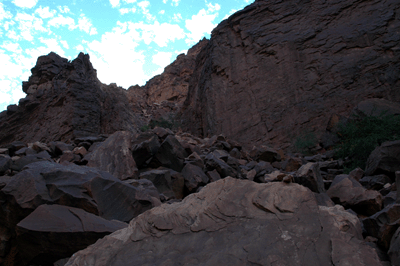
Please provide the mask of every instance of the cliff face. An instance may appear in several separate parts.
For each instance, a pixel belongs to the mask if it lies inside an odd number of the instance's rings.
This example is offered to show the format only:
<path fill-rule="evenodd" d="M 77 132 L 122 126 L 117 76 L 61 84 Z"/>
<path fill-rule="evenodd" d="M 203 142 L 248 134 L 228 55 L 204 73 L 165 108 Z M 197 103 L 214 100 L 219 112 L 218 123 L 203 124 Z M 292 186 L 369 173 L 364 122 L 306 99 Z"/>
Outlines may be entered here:
<path fill-rule="evenodd" d="M 204 39 L 188 50 L 187 55 L 183 54 L 179 55 L 175 61 L 166 67 L 163 73 L 149 80 L 145 85 L 143 89 L 146 91 L 148 104 L 156 103 L 160 103 L 163 101 L 173 101 L 181 103 L 185 100 L 188 92 L 189 80 L 194 70 L 196 57 L 201 50 L 208 42 L 208 40 Z"/>
<path fill-rule="evenodd" d="M 225 20 L 212 32 L 212 36 L 208 44 L 200 53 L 197 59 L 195 70 L 189 86 L 189 93 L 181 113 L 182 122 L 186 129 L 203 136 L 222 133 L 229 137 L 248 144 L 269 143 L 276 146 L 287 147 L 295 136 L 308 131 L 320 132 L 324 130 L 331 114 L 346 114 L 359 102 L 367 98 L 383 98 L 394 101 L 400 101 L 400 45 L 400 4 L 397 0 L 381 1 L 299 1 L 259 0 Z"/>
<path fill-rule="evenodd" d="M 137 113 L 141 113 L 144 117 L 151 118 L 167 117 L 172 114 L 176 113 L 182 105 L 186 98 L 188 93 L 189 81 L 194 71 L 196 59 L 199 52 L 207 45 L 208 41 L 205 38 L 188 50 L 187 54 L 181 54 L 176 58 L 177 59 L 165 68 L 163 73 L 152 78 L 143 86 L 131 86 L 128 90 L 127 94 L 130 102 Z"/>
<path fill-rule="evenodd" d="M 20 100 L 19 105 L 9 106 L 7 111 L 0 114 L 0 144 L 5 144 L 16 140 L 25 141 L 38 141 L 47 142 L 55 140 L 66 141 L 79 137 L 113 133 L 118 130 L 127 130 L 135 132 L 141 123 L 139 118 L 132 110 L 126 95 L 126 91 L 115 86 L 106 86 L 97 79 L 96 71 L 90 62 L 89 56 L 82 53 L 74 60 L 70 62 L 54 53 L 39 57 L 36 65 L 32 70 L 32 75 L 27 82 L 23 82 L 23 90 L 27 93 L 27 97 Z"/>

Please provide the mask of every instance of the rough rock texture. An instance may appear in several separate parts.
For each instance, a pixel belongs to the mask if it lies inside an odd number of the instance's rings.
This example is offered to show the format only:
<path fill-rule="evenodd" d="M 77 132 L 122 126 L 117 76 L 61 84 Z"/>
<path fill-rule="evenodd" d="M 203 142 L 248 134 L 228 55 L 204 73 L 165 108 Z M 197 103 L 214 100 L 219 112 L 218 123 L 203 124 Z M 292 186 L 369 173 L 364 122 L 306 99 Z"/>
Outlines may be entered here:
<path fill-rule="evenodd" d="M 160 204 L 159 198 L 154 200 L 154 195 L 145 188 L 135 187 L 124 182 L 106 172 L 89 167 L 73 165 L 65 165 L 44 161 L 29 164 L 19 173 L 8 179 L 1 179 L 0 200 L 1 205 L 0 212 L 0 256 L 11 259 L 16 255 L 9 250 L 15 248 L 18 254 L 18 248 L 14 242 L 16 234 L 15 228 L 18 223 L 29 215 L 38 207 L 45 204 L 55 204 L 78 208 L 108 220 L 117 220 L 128 223 L 132 218 L 149 209 Z"/>
<path fill-rule="evenodd" d="M 155 103 L 159 104 L 164 101 L 173 101 L 181 104 L 186 98 L 188 92 L 189 80 L 194 70 L 196 57 L 200 51 L 208 42 L 208 40 L 204 39 L 188 50 L 187 54 L 179 54 L 175 61 L 166 67 L 165 68 L 163 73 L 154 77 L 147 82 L 141 89 L 145 91 L 146 95 L 146 101 L 149 106 Z"/>
<path fill-rule="evenodd" d="M 400 265 L 400 227 L 395 233 L 392 238 L 390 248 L 388 252 L 389 257 L 390 255 L 392 265 Z"/>
<path fill-rule="evenodd" d="M 308 130 L 319 132 L 325 130 L 326 124 L 332 114 L 345 115 L 362 100 L 368 98 L 384 98 L 395 102 L 400 100 L 400 54 L 398 54 L 400 37 L 400 2 L 396 0 L 382 1 L 377 0 L 369 1 L 346 0 L 342 1 L 303 1 L 297 0 L 285 1 L 275 0 L 269 1 L 259 0 L 220 23 L 213 31 L 209 43 L 199 54 L 196 63 L 196 69 L 190 82 L 188 96 L 182 111 L 182 122 L 186 129 L 203 136 L 223 133 L 228 137 L 246 144 L 258 144 L 270 142 L 271 145 L 286 144 L 280 147 L 285 148 L 292 142 L 292 138 Z"/>
<path fill-rule="evenodd" d="M 395 141 L 390 141 L 382 143 L 382 145 L 376 148 L 370 155 L 368 159 L 366 164 L 365 175 L 387 174 L 394 177 L 396 171 L 400 171 L 400 139 Z"/>
<path fill-rule="evenodd" d="M 363 224 L 365 229 L 369 235 L 375 237 L 380 240 L 378 242 L 385 250 L 389 249 L 391 240 L 393 235 L 400 225 L 400 204 L 393 204 L 388 206 L 379 212 L 367 218 L 363 219 Z"/>
<path fill-rule="evenodd" d="M 279 183 L 259 184 L 249 181 L 242 181 L 228 177 L 208 185 L 198 193 L 190 195 L 180 203 L 164 204 L 145 213 L 130 222 L 129 227 L 118 231 L 102 239 L 86 249 L 74 254 L 66 265 L 109 265 L 177 265 L 178 261 L 182 265 L 352 265 L 381 265 L 375 251 L 362 241 L 361 228 L 357 217 L 345 211 L 340 207 L 319 207 L 311 191 L 299 185 Z"/>
<path fill-rule="evenodd" d="M 0 114 L 0 145 L 10 143 L 16 140 L 27 142 L 32 141 L 40 141 L 44 142 L 55 141 L 70 141 L 76 137 L 89 136 L 105 133 L 110 134 L 120 130 L 128 130 L 135 133 L 140 126 L 141 120 L 132 110 L 128 100 L 126 91 L 113 85 L 107 86 L 100 82 L 87 54 L 80 53 L 76 59 L 71 62 L 53 53 L 39 57 L 35 67 L 31 69 L 32 74 L 28 81 L 23 83 L 23 90 L 28 96 L 20 100 L 19 105 L 14 112 L 4 112 Z"/>
<path fill-rule="evenodd" d="M 365 215 L 372 215 L 376 213 L 382 209 L 382 195 L 378 191 L 370 190 L 365 189 L 359 182 L 347 175 L 340 175 L 336 176 L 327 192 L 328 195 L 336 204 L 340 204 L 347 208 L 351 208 L 358 213 Z"/>
<path fill-rule="evenodd" d="M 133 137 L 131 132 L 125 131 L 118 131 L 112 135 L 103 143 L 96 148 L 95 149 L 90 156 L 87 166 L 91 167 L 95 167 L 103 171 L 107 171 L 114 176 L 122 180 L 133 178 L 138 178 L 139 176 L 135 161 L 132 155 L 132 151 L 133 147 L 132 143 Z"/>
<path fill-rule="evenodd" d="M 128 224 L 117 221 L 109 221 L 81 209 L 58 205 L 41 205 L 27 217 L 17 224 L 17 241 L 20 252 L 17 262 L 21 265 L 30 265 L 36 262 L 43 264 L 44 262 L 51 263 L 59 259 L 65 258 L 95 242 L 99 239 L 117 230 L 127 227 Z"/>

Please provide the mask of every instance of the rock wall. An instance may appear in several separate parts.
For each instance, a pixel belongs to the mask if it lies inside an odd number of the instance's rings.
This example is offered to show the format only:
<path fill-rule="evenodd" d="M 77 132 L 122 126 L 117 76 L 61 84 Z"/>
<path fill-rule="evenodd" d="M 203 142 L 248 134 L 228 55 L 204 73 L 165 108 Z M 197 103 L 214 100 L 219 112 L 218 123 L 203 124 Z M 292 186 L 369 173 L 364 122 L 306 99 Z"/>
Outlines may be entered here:
<path fill-rule="evenodd" d="M 199 52 L 207 45 L 208 41 L 205 38 L 188 50 L 187 54 L 181 54 L 176 58 L 177 59 L 165 68 L 163 73 L 152 78 L 143 86 L 131 86 L 128 90 L 128 96 L 129 100 L 132 105 L 135 112 L 142 114 L 148 120 L 152 118 L 158 119 L 161 117 L 168 118 L 179 110 L 186 98 L 188 93 L 189 81 L 194 72 L 196 59 Z"/>
<path fill-rule="evenodd" d="M 400 101 L 400 50 L 400 4 L 398 0 L 380 1 L 358 1 L 354 0 L 334 1 L 298 1 L 259 0 L 220 23 L 213 31 L 209 43 L 200 53 L 196 62 L 196 69 L 190 82 L 188 96 L 180 115 L 185 129 L 204 136 L 222 133 L 229 137 L 247 144 L 267 143 L 284 148 L 290 146 L 296 136 L 310 131 L 318 133 L 324 130 L 331 114 L 346 115 L 359 102 L 367 98 L 383 98 L 393 101 Z"/>
<path fill-rule="evenodd" d="M 19 105 L 9 106 L 7 110 L 0 114 L 0 144 L 6 144 L 17 140 L 26 142 L 33 141 L 64 141 L 68 142 L 74 138 L 104 134 L 110 134 L 119 130 L 128 130 L 135 133 L 141 122 L 138 115 L 134 114 L 128 100 L 126 91 L 113 85 L 104 85 L 97 79 L 97 75 L 87 55 L 80 53 L 76 59 L 71 62 L 52 52 L 46 56 L 42 56 L 38 58 L 36 66 L 31 70 L 32 74 L 28 81 L 23 83 L 23 91 L 27 93 L 27 97 L 20 100 Z"/>

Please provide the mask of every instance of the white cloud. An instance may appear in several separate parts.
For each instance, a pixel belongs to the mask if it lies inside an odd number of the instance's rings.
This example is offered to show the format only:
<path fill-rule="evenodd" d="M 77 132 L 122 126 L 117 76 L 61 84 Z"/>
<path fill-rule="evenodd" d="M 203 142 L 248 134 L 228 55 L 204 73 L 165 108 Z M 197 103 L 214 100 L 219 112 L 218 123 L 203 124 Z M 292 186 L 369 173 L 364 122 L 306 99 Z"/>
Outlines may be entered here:
<path fill-rule="evenodd" d="M 22 50 L 19 44 L 18 43 L 14 43 L 9 41 L 5 41 L 0 47 L 1 47 L 13 53 L 21 53 L 22 51 Z"/>
<path fill-rule="evenodd" d="M 218 14 L 217 13 L 213 14 L 208 14 L 205 9 L 201 9 L 197 15 L 193 15 L 192 18 L 185 21 L 185 27 L 189 30 L 188 39 L 186 39 L 186 43 L 189 44 L 193 44 L 198 42 L 204 35 L 204 34 L 209 33 L 214 29 L 216 25 L 212 23 L 214 21 Z"/>
<path fill-rule="evenodd" d="M 68 42 L 64 40 L 60 40 L 60 42 L 65 49 L 69 49 L 69 47 Z"/>
<path fill-rule="evenodd" d="M 76 28 L 74 19 L 70 17 L 65 17 L 61 15 L 58 15 L 58 16 L 51 19 L 48 23 L 49 26 L 52 26 L 58 28 L 61 26 L 67 26 L 69 30 L 72 30 Z"/>
<path fill-rule="evenodd" d="M 4 19 L 8 19 L 12 18 L 12 14 L 8 11 L 5 10 L 4 7 L 3 3 L 0 2 L 0 22 Z"/>
<path fill-rule="evenodd" d="M 221 8 L 219 4 L 217 4 L 213 5 L 212 3 L 208 3 L 207 5 L 208 9 L 208 12 L 215 12 L 220 10 Z"/>
<path fill-rule="evenodd" d="M 159 10 L 159 14 L 165 14 L 165 10 L 161 10 L 160 12 Z"/>
<path fill-rule="evenodd" d="M 134 3 L 138 0 L 124 0 L 124 2 L 130 4 L 130 3 Z"/>
<path fill-rule="evenodd" d="M 119 12 L 122 14 L 120 15 L 124 15 L 131 12 L 134 13 L 136 12 L 136 8 L 123 8 L 119 9 Z"/>
<path fill-rule="evenodd" d="M 175 13 L 172 19 L 173 21 L 180 22 L 182 19 L 182 15 L 179 13 L 176 14 Z"/>
<path fill-rule="evenodd" d="M 158 52 L 157 54 L 153 55 L 152 60 L 153 63 L 158 65 L 162 67 L 165 67 L 171 63 L 172 52 Z"/>
<path fill-rule="evenodd" d="M 13 3 L 17 6 L 23 8 L 32 8 L 37 4 L 38 0 L 12 0 Z"/>
<path fill-rule="evenodd" d="M 148 9 L 149 5 L 150 7 L 150 2 L 146 0 L 144 1 L 142 1 L 137 4 L 142 10 L 142 14 L 145 15 L 146 19 L 150 21 L 156 20 L 155 19 L 155 17 L 151 15 Z"/>
<path fill-rule="evenodd" d="M 10 39 L 17 41 L 20 40 L 20 36 L 13 30 L 9 30 L 8 32 L 7 30 L 6 36 Z"/>
<path fill-rule="evenodd" d="M 15 21 L 19 23 L 18 26 L 19 31 L 20 29 L 20 34 L 22 38 L 28 41 L 33 41 L 33 35 L 37 32 L 47 32 L 48 30 L 43 27 L 43 20 L 35 17 L 36 16 L 25 14 L 27 13 L 18 13 L 15 18 Z"/>
<path fill-rule="evenodd" d="M 145 62 L 145 57 L 141 51 L 136 51 L 138 44 L 136 40 L 139 35 L 136 31 L 128 30 L 127 23 L 123 23 L 117 22 L 117 26 L 110 32 L 103 34 L 100 41 L 96 40 L 87 44 L 87 50 L 90 54 L 92 62 L 98 72 L 98 76 L 103 82 L 108 83 L 118 82 L 118 85 L 123 86 L 127 88 L 132 85 L 137 84 L 144 84 L 148 79 L 143 70 L 143 66 Z M 120 62 L 123 57 L 123 63 Z"/>
<path fill-rule="evenodd" d="M 110 0 L 110 3 L 114 9 L 116 7 L 119 5 L 119 0 Z"/>
<path fill-rule="evenodd" d="M 50 11 L 48 6 L 44 8 L 40 7 L 36 9 L 35 12 L 36 13 L 43 19 L 45 19 L 53 17 L 56 13 L 56 11 L 54 10 Z"/>
<path fill-rule="evenodd" d="M 69 10 L 68 6 L 59 6 L 57 7 L 61 13 L 69 13 L 70 12 L 70 8 Z"/>
<path fill-rule="evenodd" d="M 42 54 L 43 55 L 47 54 L 51 52 L 55 52 L 56 53 L 62 57 L 66 57 L 65 53 L 61 46 L 59 44 L 57 40 L 53 38 L 54 39 L 46 39 L 42 37 L 39 37 L 40 42 L 46 45 L 48 47 L 39 47 L 38 49 Z"/>
<path fill-rule="evenodd" d="M 94 27 L 93 26 L 90 20 L 83 14 L 81 14 L 79 19 L 78 20 L 78 25 L 77 25 L 80 30 L 85 32 L 91 35 L 97 34 L 97 29 Z"/>
<path fill-rule="evenodd" d="M 178 6 L 180 1 L 181 0 L 172 0 L 172 1 L 171 5 L 174 6 Z"/>
<path fill-rule="evenodd" d="M 141 38 L 146 44 L 150 44 L 152 42 L 156 43 L 159 47 L 165 47 L 169 42 L 185 38 L 185 34 L 183 30 L 179 25 L 166 23 L 160 24 L 157 20 L 154 24 L 134 23 L 128 23 L 130 29 L 139 33 L 141 33 Z"/>
<path fill-rule="evenodd" d="M 168 0 L 163 0 L 163 3 L 166 4 Z"/>
<path fill-rule="evenodd" d="M 76 46 L 75 49 L 76 50 L 80 52 L 83 52 L 85 50 L 83 46 L 80 44 Z"/>

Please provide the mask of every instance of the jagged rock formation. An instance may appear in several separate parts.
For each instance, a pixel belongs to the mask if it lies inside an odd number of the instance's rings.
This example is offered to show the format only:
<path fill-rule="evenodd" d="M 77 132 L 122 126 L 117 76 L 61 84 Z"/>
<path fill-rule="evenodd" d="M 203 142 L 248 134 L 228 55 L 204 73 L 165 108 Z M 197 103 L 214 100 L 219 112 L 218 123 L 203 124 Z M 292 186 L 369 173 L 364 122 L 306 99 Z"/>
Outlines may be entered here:
<path fill-rule="evenodd" d="M 142 87 L 137 85 L 131 86 L 128 90 L 128 97 L 134 111 L 142 116 L 148 122 L 152 119 L 158 119 L 162 118 L 170 120 L 180 109 L 188 93 L 189 81 L 195 68 L 195 63 L 198 53 L 207 45 L 208 41 L 205 38 L 188 50 L 187 54 L 179 54 L 175 61 L 166 67 L 165 68 L 163 73 L 152 78 Z"/>
<path fill-rule="evenodd" d="M 165 68 L 163 73 L 152 78 L 141 88 L 146 94 L 146 102 L 149 106 L 155 103 L 159 104 L 164 101 L 171 101 L 181 103 L 185 100 L 188 92 L 189 80 L 194 70 L 196 58 L 201 49 L 208 43 L 208 39 L 204 39 L 188 50 L 187 54 L 179 54 L 175 61 L 166 67 Z M 133 86 L 131 90 L 135 88 Z"/>
<path fill-rule="evenodd" d="M 400 101 L 400 54 L 398 54 L 400 37 L 400 3 L 395 0 L 383 1 L 357 1 L 353 0 L 339 1 L 265 1 L 259 0 L 242 10 L 236 13 L 218 25 L 213 31 L 209 43 L 200 53 L 197 59 L 195 71 L 189 86 L 189 93 L 182 112 L 182 122 L 187 130 L 205 136 L 222 133 L 243 143 L 251 145 L 268 142 L 282 148 L 289 146 L 295 136 L 308 131 L 325 131 L 326 124 L 332 114 L 346 114 L 359 102 L 366 98 L 384 98 L 394 101 Z"/>
<path fill-rule="evenodd" d="M 126 91 L 113 85 L 107 86 L 101 83 L 97 78 L 96 72 L 89 60 L 89 55 L 79 54 L 76 59 L 70 62 L 54 53 L 50 53 L 46 56 L 39 57 L 36 65 L 32 70 L 32 75 L 27 82 L 23 82 L 23 90 L 27 93 L 27 97 L 20 100 L 19 106 L 9 106 L 7 111 L 0 114 L 0 144 L 6 144 L 17 140 L 26 142 L 31 141 L 70 141 L 75 138 L 113 133 L 118 130 L 128 130 L 134 132 L 140 127 L 141 121 L 138 115 L 133 112 L 126 95 Z"/>

